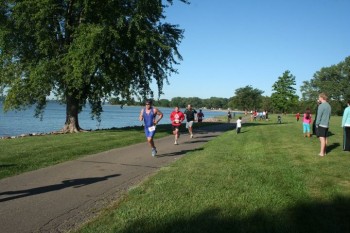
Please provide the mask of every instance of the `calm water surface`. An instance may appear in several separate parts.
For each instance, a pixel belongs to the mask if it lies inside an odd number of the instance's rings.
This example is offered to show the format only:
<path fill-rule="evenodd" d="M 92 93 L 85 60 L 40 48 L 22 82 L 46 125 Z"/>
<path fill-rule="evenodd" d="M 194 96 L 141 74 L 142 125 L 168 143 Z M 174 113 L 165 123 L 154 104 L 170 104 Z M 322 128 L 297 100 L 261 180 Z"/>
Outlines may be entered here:
<path fill-rule="evenodd" d="M 65 121 L 65 105 L 61 105 L 55 102 L 50 102 L 45 109 L 43 120 L 33 117 L 34 113 L 34 108 L 30 108 L 24 111 L 12 111 L 5 113 L 3 112 L 2 104 L 0 101 L 0 137 L 7 136 L 14 136 L 31 133 L 47 133 L 60 130 L 63 126 Z M 91 119 L 89 107 L 85 108 L 79 115 L 79 124 L 84 129 L 90 129 L 94 130 L 99 129 L 105 129 L 114 127 L 139 126 L 143 124 L 138 119 L 139 114 L 142 107 L 140 106 L 125 106 L 121 109 L 119 105 L 104 105 L 100 123 L 97 121 Z M 163 112 L 164 116 L 160 123 L 161 124 L 169 124 L 170 122 L 169 116 L 173 108 L 164 108 L 160 107 L 159 109 Z M 210 111 L 202 110 L 206 118 L 225 115 L 225 112 L 215 111 Z"/>

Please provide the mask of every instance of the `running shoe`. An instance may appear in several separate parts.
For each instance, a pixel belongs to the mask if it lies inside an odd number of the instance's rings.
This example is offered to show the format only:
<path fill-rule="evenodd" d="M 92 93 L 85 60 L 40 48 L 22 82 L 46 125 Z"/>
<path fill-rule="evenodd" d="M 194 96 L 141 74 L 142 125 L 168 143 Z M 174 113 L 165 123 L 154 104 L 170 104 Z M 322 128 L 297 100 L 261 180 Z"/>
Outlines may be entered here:
<path fill-rule="evenodd" d="M 152 148 L 152 156 L 155 157 L 157 153 L 157 152 L 156 148 Z"/>

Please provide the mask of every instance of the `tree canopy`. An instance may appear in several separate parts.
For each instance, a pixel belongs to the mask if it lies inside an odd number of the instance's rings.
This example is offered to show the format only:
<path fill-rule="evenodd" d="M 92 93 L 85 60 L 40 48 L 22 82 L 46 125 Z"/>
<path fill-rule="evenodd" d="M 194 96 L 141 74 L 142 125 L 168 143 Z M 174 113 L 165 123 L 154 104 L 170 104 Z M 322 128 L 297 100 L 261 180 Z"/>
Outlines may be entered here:
<path fill-rule="evenodd" d="M 299 98 L 296 94 L 296 89 L 292 86 L 296 86 L 295 76 L 293 76 L 288 70 L 284 72 L 282 76 L 278 77 L 278 80 L 273 84 L 272 89 L 273 92 L 271 96 L 271 100 L 275 110 L 280 111 L 284 113 L 289 110 L 295 105 L 297 104 Z"/>
<path fill-rule="evenodd" d="M 6 98 L 4 104 L 5 110 L 16 109 L 23 109 L 28 106 L 36 105 L 36 116 L 42 115 L 48 97 L 52 93 L 67 105 L 65 126 L 64 130 L 73 132 L 80 130 L 78 115 L 84 105 L 90 103 L 92 111 L 92 117 L 99 117 L 102 110 L 103 99 L 112 95 L 127 98 L 133 95 L 143 99 L 152 94 L 150 83 L 155 81 L 161 94 L 164 82 L 168 82 L 167 77 L 178 71 L 174 67 L 182 58 L 178 50 L 178 46 L 182 39 L 184 31 L 166 21 L 164 10 L 174 2 L 170 0 L 165 1 L 153 0 L 107 0 L 102 2 L 97 0 L 86 1 L 82 0 L 1 0 L 0 5 L 0 91 L 5 92 Z M 178 0 L 187 4 L 188 0 Z"/>
<path fill-rule="evenodd" d="M 252 86 L 249 85 L 242 88 L 239 88 L 235 90 L 235 95 L 232 99 L 230 106 L 230 107 L 245 110 L 256 110 L 260 108 L 261 107 L 263 91 L 252 87 Z"/>
<path fill-rule="evenodd" d="M 343 111 L 343 107 L 346 106 L 346 102 L 350 99 L 350 57 L 346 57 L 344 61 L 332 66 L 322 68 L 314 74 L 313 78 L 309 81 L 304 81 L 301 87 L 302 97 L 303 100 L 313 102 L 317 99 L 319 93 L 322 92 L 326 93 L 329 97 L 329 101 L 335 113 L 341 114 Z"/>

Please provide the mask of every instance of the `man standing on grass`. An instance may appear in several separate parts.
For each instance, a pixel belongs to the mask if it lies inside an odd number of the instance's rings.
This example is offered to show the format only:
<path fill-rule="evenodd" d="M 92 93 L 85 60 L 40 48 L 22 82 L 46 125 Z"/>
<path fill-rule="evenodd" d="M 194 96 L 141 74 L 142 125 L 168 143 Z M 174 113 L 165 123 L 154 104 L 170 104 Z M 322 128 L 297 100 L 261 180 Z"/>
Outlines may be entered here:
<path fill-rule="evenodd" d="M 331 113 L 331 107 L 327 101 L 328 99 L 327 95 L 324 93 L 320 93 L 319 96 L 319 100 L 321 104 L 320 104 L 318 108 L 316 121 L 317 135 L 319 137 L 320 143 L 320 151 L 319 156 L 325 156 L 326 154 L 326 148 L 328 141 L 327 137 L 328 137 L 329 124 Z"/>
<path fill-rule="evenodd" d="M 343 150 L 346 151 L 350 151 L 350 99 L 347 103 L 347 107 L 345 109 L 343 113 L 342 121 L 343 133 Z"/>
<path fill-rule="evenodd" d="M 192 105 L 191 107 L 190 103 L 184 113 L 186 117 L 186 128 L 187 128 L 190 135 L 190 138 L 193 138 L 193 123 L 195 119 L 195 116 L 197 113 L 195 109 L 192 109 Z"/>
<path fill-rule="evenodd" d="M 147 104 L 145 108 L 141 110 L 139 118 L 140 121 L 144 121 L 144 129 L 147 140 L 152 149 L 151 154 L 153 157 L 156 156 L 157 152 L 154 142 L 153 138 L 155 134 L 156 130 L 156 126 L 163 116 L 163 113 L 156 108 L 152 106 L 152 100 L 147 100 L 145 104 Z"/>

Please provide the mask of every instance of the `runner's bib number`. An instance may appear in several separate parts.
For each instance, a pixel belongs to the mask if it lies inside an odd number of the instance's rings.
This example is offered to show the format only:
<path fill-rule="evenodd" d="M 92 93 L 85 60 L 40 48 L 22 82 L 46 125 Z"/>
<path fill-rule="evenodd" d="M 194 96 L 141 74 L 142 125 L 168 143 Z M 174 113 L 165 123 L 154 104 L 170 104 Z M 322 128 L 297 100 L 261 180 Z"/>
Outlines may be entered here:
<path fill-rule="evenodd" d="M 152 127 L 148 127 L 149 132 L 151 132 L 155 131 L 156 127 L 157 126 L 150 126 Z"/>

